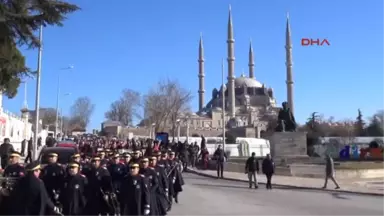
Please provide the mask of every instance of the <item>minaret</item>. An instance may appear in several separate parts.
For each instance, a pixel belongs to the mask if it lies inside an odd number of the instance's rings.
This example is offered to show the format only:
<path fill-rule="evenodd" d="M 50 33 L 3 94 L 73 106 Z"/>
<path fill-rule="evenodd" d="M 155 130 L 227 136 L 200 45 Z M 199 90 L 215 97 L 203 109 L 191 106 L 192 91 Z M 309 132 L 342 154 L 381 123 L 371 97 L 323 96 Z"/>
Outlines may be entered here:
<path fill-rule="evenodd" d="M 28 130 L 29 116 L 29 112 L 27 102 L 27 83 L 28 82 L 24 81 L 24 99 L 23 106 L 21 110 L 22 116 L 21 114 L 24 123 L 23 138 L 28 140 L 29 136 Z"/>
<path fill-rule="evenodd" d="M 293 84 L 294 86 L 292 71 L 292 64 L 293 66 L 292 57 L 292 48 L 291 35 L 289 18 L 289 14 L 287 12 L 286 31 L 286 43 L 285 47 L 286 51 L 286 75 L 287 95 L 287 99 L 288 105 L 292 113 L 294 114 L 293 91 Z"/>
<path fill-rule="evenodd" d="M 249 78 L 255 79 L 253 78 L 255 78 L 254 75 L 254 56 L 253 51 L 252 42 L 250 39 L 249 55 L 249 65 L 248 63 L 249 69 Z"/>
<path fill-rule="evenodd" d="M 235 40 L 234 39 L 233 28 L 231 10 L 231 6 L 229 6 L 229 14 L 228 25 L 227 46 L 228 54 L 227 58 L 228 64 L 228 90 L 229 98 L 228 96 L 229 104 L 229 114 L 231 118 L 235 117 L 235 96 L 234 79 L 235 64 L 234 66 L 235 61 L 234 48 L 234 44 Z"/>
<path fill-rule="evenodd" d="M 204 52 L 203 43 L 202 34 L 200 35 L 199 48 L 199 56 L 198 60 L 199 66 L 199 72 L 198 76 L 199 80 L 199 88 L 198 92 L 199 96 L 199 111 L 201 111 L 204 107 L 204 102 L 205 84 L 204 79 L 205 75 L 204 68 Z"/>

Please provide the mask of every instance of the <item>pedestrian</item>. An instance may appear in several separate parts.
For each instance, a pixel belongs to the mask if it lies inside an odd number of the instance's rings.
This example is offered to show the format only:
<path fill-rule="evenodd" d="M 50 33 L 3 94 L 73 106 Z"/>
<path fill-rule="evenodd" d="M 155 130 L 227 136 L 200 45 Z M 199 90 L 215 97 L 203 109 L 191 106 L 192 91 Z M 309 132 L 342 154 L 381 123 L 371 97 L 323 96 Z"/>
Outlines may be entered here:
<path fill-rule="evenodd" d="M 221 145 L 218 145 L 218 147 L 214 153 L 213 157 L 216 159 L 217 165 L 217 178 L 224 178 L 223 175 L 224 163 L 227 159 L 227 156 L 224 150 Z"/>
<path fill-rule="evenodd" d="M 325 180 L 323 188 L 324 190 L 327 187 L 328 179 L 331 179 L 335 185 L 336 186 L 335 189 L 339 189 L 340 188 L 335 178 L 334 162 L 330 154 L 327 154 L 326 157 L 326 165 L 325 176 Z"/>
<path fill-rule="evenodd" d="M 26 155 L 25 162 L 27 163 L 31 163 L 32 161 L 32 157 L 33 143 L 33 139 L 32 136 L 28 142 L 27 149 L 27 157 Z"/>
<path fill-rule="evenodd" d="M 262 165 L 262 169 L 263 175 L 264 173 L 267 179 L 266 189 L 272 189 L 272 187 L 271 180 L 275 170 L 275 165 L 273 159 L 272 159 L 270 154 L 267 154 L 265 159 L 263 160 Z"/>
<path fill-rule="evenodd" d="M 255 152 L 252 152 L 251 157 L 248 158 L 245 165 L 245 173 L 248 174 L 249 186 L 251 189 L 253 184 L 256 190 L 258 187 L 257 174 L 259 171 L 259 164 L 257 159 L 255 156 Z"/>
<path fill-rule="evenodd" d="M 2 169 L 5 169 L 7 167 L 10 154 L 15 151 L 14 150 L 13 146 L 10 142 L 10 139 L 8 138 L 4 138 L 4 140 L 3 144 L 0 145 L 0 149 L 1 165 Z"/>

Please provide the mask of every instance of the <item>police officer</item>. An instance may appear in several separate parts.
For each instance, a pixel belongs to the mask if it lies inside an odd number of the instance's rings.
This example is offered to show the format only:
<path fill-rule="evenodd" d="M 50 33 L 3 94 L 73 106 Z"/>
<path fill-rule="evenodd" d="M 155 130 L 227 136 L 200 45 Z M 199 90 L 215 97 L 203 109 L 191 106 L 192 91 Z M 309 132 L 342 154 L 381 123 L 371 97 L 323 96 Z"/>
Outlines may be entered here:
<path fill-rule="evenodd" d="M 144 157 L 141 161 L 141 167 L 139 173 L 145 176 L 148 180 L 148 184 L 150 195 L 150 202 L 151 210 L 150 208 L 151 214 L 152 215 L 160 215 L 159 209 L 157 204 L 159 199 L 158 197 L 159 179 L 157 176 L 157 174 L 154 169 L 149 167 L 149 159 Z"/>
<path fill-rule="evenodd" d="M 141 151 L 137 150 L 133 152 L 133 157 L 132 155 L 131 163 L 133 164 L 137 163 L 138 165 L 140 162 L 140 152 Z"/>
<path fill-rule="evenodd" d="M 88 175 L 88 188 L 86 197 L 87 197 L 86 213 L 90 215 L 97 215 L 101 214 L 104 215 L 109 214 L 108 195 L 113 192 L 111 177 L 106 167 L 102 166 L 102 162 L 100 157 L 94 157 L 92 160 L 92 168 Z"/>
<path fill-rule="evenodd" d="M 120 161 L 120 156 L 119 154 L 115 154 L 112 158 L 112 159 L 110 163 L 107 168 L 111 176 L 112 181 L 114 189 L 115 189 L 116 193 L 119 193 L 121 183 L 124 176 L 124 166 Z"/>
<path fill-rule="evenodd" d="M 59 213 L 58 208 L 54 206 L 53 202 L 49 198 L 43 182 L 39 178 L 41 165 L 37 162 L 32 162 L 26 166 L 26 176 L 22 177 L 15 188 L 12 192 L 10 196 L 11 200 L 9 208 L 9 214 L 16 215 L 50 215 L 52 212 L 46 212 L 46 209 Z"/>
<path fill-rule="evenodd" d="M 158 180 L 158 188 L 153 192 L 156 194 L 158 203 L 159 203 L 159 215 L 166 215 L 166 214 L 170 207 L 170 203 L 168 199 L 168 184 L 167 177 L 165 171 L 163 167 L 157 165 L 157 158 L 158 157 L 154 156 L 149 159 L 149 165 L 150 169 L 154 170 L 157 176 Z"/>
<path fill-rule="evenodd" d="M 124 152 L 122 156 L 123 158 L 123 164 L 128 168 L 125 170 L 129 171 L 130 169 L 129 164 L 131 160 L 131 156 L 127 151 L 125 154 Z"/>
<path fill-rule="evenodd" d="M 122 211 L 122 215 L 150 215 L 150 196 L 149 189 L 147 184 L 147 180 L 144 176 L 139 174 L 139 170 L 140 168 L 139 164 L 131 164 L 129 173 L 124 179 L 122 184 L 121 193 Z"/>
<path fill-rule="evenodd" d="M 65 177 L 63 187 L 60 194 L 60 202 L 63 208 L 63 215 L 82 215 L 84 212 L 86 203 L 85 194 L 85 190 L 87 183 L 86 177 L 80 174 L 80 164 L 77 162 L 72 162 L 68 164 L 68 175 Z"/>
<path fill-rule="evenodd" d="M 41 174 L 41 178 L 46 186 L 47 192 L 52 201 L 58 202 L 58 200 L 60 192 L 61 187 L 62 187 L 65 175 L 65 170 L 63 166 L 59 163 L 57 161 L 58 157 L 58 153 L 49 153 L 48 156 L 48 163 L 42 170 Z"/>
<path fill-rule="evenodd" d="M 5 169 L 3 175 L 5 177 L 12 177 L 17 178 L 21 177 L 25 175 L 25 167 L 19 163 L 21 154 L 19 152 L 13 151 L 9 156 L 9 164 Z"/>
<path fill-rule="evenodd" d="M 169 180 L 172 185 L 172 190 L 169 191 L 172 193 L 171 196 L 177 204 L 178 202 L 178 194 L 183 190 L 182 187 L 182 186 L 184 183 L 181 173 L 180 164 L 175 156 L 175 152 L 171 152 L 169 153 L 168 162 L 170 166 L 170 169 L 168 173 L 169 177 Z"/>

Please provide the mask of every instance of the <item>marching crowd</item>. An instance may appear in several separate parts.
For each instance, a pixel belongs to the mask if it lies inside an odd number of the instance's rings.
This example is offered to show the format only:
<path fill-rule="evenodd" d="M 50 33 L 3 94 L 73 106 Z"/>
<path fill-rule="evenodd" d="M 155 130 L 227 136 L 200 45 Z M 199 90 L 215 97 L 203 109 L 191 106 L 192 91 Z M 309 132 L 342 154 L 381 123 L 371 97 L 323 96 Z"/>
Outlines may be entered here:
<path fill-rule="evenodd" d="M 171 210 L 173 203 L 178 203 L 178 195 L 183 189 L 184 181 L 182 175 L 182 161 L 178 159 L 184 156 L 178 151 L 170 149 L 165 146 L 160 146 L 156 141 L 140 147 L 133 145 L 124 152 L 119 150 L 117 141 L 100 142 L 100 139 L 81 139 L 76 141 L 79 147 L 79 151 L 72 155 L 70 161 L 66 164 L 58 164 L 59 153 L 52 152 L 47 155 L 49 164 L 41 164 L 37 162 L 32 162 L 24 166 L 20 162 L 21 153 L 13 151 L 9 154 L 8 163 L 2 175 L 8 180 L 2 182 L 0 206 L 0 214 L 13 215 L 50 215 L 54 214 L 63 215 L 165 215 Z"/>

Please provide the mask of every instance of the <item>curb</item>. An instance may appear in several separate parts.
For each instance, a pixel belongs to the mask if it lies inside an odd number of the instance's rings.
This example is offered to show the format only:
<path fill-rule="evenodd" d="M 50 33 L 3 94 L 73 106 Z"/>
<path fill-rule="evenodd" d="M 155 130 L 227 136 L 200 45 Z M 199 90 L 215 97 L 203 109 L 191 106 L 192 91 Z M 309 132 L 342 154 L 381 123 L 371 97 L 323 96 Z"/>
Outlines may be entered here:
<path fill-rule="evenodd" d="M 330 192 L 334 192 L 351 194 L 364 195 L 375 196 L 380 197 L 384 197 L 384 192 L 383 194 L 370 192 L 358 192 L 354 191 L 342 190 L 324 189 L 311 187 L 297 186 L 292 185 L 276 184 L 272 184 L 272 185 L 280 187 L 290 188 L 292 189 L 317 191 Z M 195 170 L 191 170 L 190 168 L 187 168 L 187 172 L 201 176 L 217 179 L 217 177 L 210 174 L 206 174 Z M 233 178 L 224 177 L 223 179 L 226 180 L 240 182 L 248 183 L 248 181 L 246 180 L 244 180 Z M 258 183 L 264 185 L 266 184 L 264 183 Z"/>

